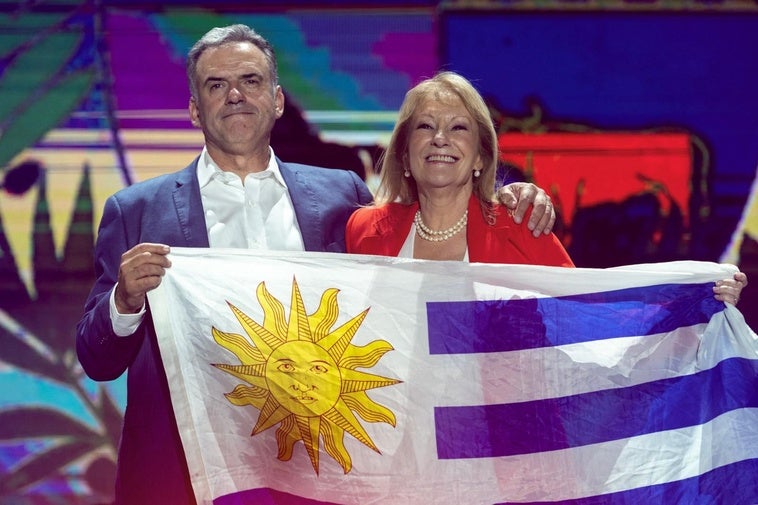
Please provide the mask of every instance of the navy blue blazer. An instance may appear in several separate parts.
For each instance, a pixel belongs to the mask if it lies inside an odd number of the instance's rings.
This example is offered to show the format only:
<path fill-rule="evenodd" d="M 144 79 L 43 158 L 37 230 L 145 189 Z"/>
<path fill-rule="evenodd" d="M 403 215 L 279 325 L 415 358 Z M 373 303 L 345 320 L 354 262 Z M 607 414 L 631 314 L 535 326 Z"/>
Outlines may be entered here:
<path fill-rule="evenodd" d="M 209 247 L 196 170 L 196 160 L 181 171 L 137 183 L 114 194 L 106 200 L 95 249 L 95 267 L 96 281 L 85 304 L 85 312 L 77 327 L 77 351 L 80 362 L 88 376 L 97 381 L 112 381 L 127 371 L 127 403 L 119 448 L 116 490 L 116 505 L 166 505 L 195 503 L 186 463 L 171 404 L 167 382 L 158 347 L 149 307 L 144 321 L 133 335 L 121 338 L 113 333 L 109 313 L 109 295 L 116 282 L 122 254 L 139 243 L 150 242 L 179 247 Z M 354 172 L 294 164 L 286 164 L 276 159 L 291 196 L 306 251 L 345 252 L 345 223 L 356 208 L 371 202 L 372 196 L 363 181 Z"/>

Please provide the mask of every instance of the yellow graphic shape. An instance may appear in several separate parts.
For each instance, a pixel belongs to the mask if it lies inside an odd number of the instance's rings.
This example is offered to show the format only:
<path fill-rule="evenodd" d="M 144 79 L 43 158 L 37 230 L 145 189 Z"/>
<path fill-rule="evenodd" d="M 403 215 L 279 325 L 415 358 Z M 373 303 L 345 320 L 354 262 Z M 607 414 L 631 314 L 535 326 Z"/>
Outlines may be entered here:
<path fill-rule="evenodd" d="M 319 449 L 321 441 L 328 454 L 338 462 L 346 474 L 352 469 L 352 460 L 344 444 L 345 432 L 376 452 L 380 452 L 357 417 L 367 422 L 386 422 L 394 427 L 396 422 L 394 412 L 368 398 L 367 390 L 393 385 L 402 382 L 359 370 L 373 367 L 393 347 L 385 340 L 375 340 L 364 346 L 355 346 L 351 341 L 368 313 L 367 309 L 333 330 L 339 315 L 336 288 L 327 289 L 322 295 L 319 307 L 314 313 L 307 315 L 297 282 L 293 280 L 290 315 L 287 320 L 283 304 L 269 293 L 263 282 L 257 286 L 256 296 L 264 311 L 263 325 L 258 323 L 227 301 L 229 306 L 248 336 L 212 329 L 213 338 L 220 345 L 235 354 L 241 364 L 216 364 L 212 365 L 246 382 L 237 386 L 224 396 L 235 406 L 253 406 L 261 412 L 250 436 L 256 435 L 278 424 L 276 434 L 279 460 L 290 461 L 296 443 L 302 440 L 315 472 L 319 472 Z"/>

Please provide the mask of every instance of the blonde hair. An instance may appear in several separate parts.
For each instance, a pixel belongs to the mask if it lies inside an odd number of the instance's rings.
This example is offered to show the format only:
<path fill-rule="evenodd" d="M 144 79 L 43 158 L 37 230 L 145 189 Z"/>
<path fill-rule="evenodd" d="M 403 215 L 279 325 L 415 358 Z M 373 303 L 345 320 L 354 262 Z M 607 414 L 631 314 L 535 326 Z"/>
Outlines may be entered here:
<path fill-rule="evenodd" d="M 445 71 L 423 81 L 408 91 L 401 106 L 398 119 L 387 147 L 380 160 L 381 179 L 375 198 L 376 205 L 396 201 L 407 205 L 418 200 L 418 191 L 414 178 L 405 178 L 404 173 L 406 169 L 404 160 L 408 150 L 412 116 L 421 103 L 429 99 L 438 99 L 445 92 L 453 93 L 458 96 L 478 126 L 480 143 L 479 152 L 482 162 L 480 176 L 473 178 L 473 193 L 482 204 L 485 217 L 491 221 L 490 207 L 494 199 L 494 190 L 496 171 L 498 160 L 498 147 L 497 136 L 489 110 L 481 95 L 467 79 L 457 73 Z"/>

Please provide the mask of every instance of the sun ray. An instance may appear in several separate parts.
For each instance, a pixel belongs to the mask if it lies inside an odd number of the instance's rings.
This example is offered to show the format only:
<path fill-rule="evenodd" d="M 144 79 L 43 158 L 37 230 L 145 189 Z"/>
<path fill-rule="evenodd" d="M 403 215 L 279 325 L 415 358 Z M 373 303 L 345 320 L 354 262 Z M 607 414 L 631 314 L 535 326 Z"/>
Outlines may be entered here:
<path fill-rule="evenodd" d="M 350 393 L 358 391 L 363 391 L 393 385 L 402 382 L 396 379 L 392 379 L 370 373 L 354 370 L 342 369 L 342 386 L 341 393 Z"/>
<path fill-rule="evenodd" d="M 299 287 L 295 279 L 293 280 L 290 315 L 287 337 L 287 341 L 295 341 L 299 340 L 312 341 L 312 337 L 307 315 L 300 291 Z"/>
<path fill-rule="evenodd" d="M 319 465 L 319 447 L 320 417 L 311 417 L 295 416 L 296 422 L 303 442 L 312 465 L 317 474 Z"/>
<path fill-rule="evenodd" d="M 283 342 L 280 337 L 272 333 L 245 314 L 232 304 L 227 302 L 232 311 L 248 335 L 259 350 L 266 356 L 270 355 L 272 349 L 277 347 Z"/>
<path fill-rule="evenodd" d="M 268 429 L 292 413 L 277 402 L 273 397 L 269 396 L 265 404 L 261 409 L 261 412 L 256 424 L 253 429 L 251 435 L 255 435 Z"/>
<path fill-rule="evenodd" d="M 236 355 L 242 364 L 249 365 L 249 364 L 264 363 L 266 359 L 259 349 L 251 344 L 244 336 L 234 333 L 226 333 L 213 327 L 211 329 L 214 340 L 220 345 Z"/>
<path fill-rule="evenodd" d="M 321 433 L 324 443 L 324 447 L 328 454 L 340 464 L 345 474 L 349 473 L 352 468 L 352 460 L 344 445 L 344 430 L 325 419 L 321 428 Z"/>
<path fill-rule="evenodd" d="M 391 344 L 384 340 L 375 340 L 364 346 L 349 345 L 338 362 L 340 367 L 351 369 L 359 368 L 370 368 L 376 365 L 381 358 L 388 352 L 394 350 Z"/>
<path fill-rule="evenodd" d="M 265 377 L 265 365 L 239 365 L 217 364 L 213 364 L 211 365 L 230 374 L 254 386 L 268 389 Z"/>
<path fill-rule="evenodd" d="M 333 409 L 324 414 L 325 418 L 340 428 L 347 432 L 363 444 L 377 452 L 380 452 L 368 434 L 355 416 L 341 399 Z"/>
<path fill-rule="evenodd" d="M 239 406 L 251 405 L 259 409 L 263 406 L 269 395 L 268 389 L 254 386 L 246 386 L 241 384 L 236 386 L 232 392 L 224 394 L 225 396 L 232 404 Z"/>
<path fill-rule="evenodd" d="M 334 360 L 338 362 L 346 350 L 355 334 L 368 313 L 369 309 L 365 309 L 364 311 L 357 315 L 341 326 L 324 337 L 318 344 L 327 350 Z"/>
<path fill-rule="evenodd" d="M 396 418 L 393 412 L 387 408 L 370 399 L 366 393 L 362 391 L 343 395 L 342 398 L 347 406 L 354 411 L 364 420 L 368 422 L 384 422 L 396 427 Z"/>
<path fill-rule="evenodd" d="M 309 316 L 309 321 L 313 330 L 313 341 L 318 342 L 328 334 L 332 326 L 336 323 L 339 313 L 339 308 L 337 302 L 337 297 L 339 290 L 335 288 L 328 288 L 322 295 L 319 307 L 316 312 Z"/>
<path fill-rule="evenodd" d="M 256 295 L 258 300 L 264 312 L 264 317 L 263 326 L 271 333 L 278 336 L 283 340 L 287 332 L 287 326 L 284 306 L 281 302 L 270 294 L 266 287 L 264 282 L 260 282 L 257 288 Z"/>
<path fill-rule="evenodd" d="M 300 440 L 299 431 L 297 428 L 294 414 L 284 418 L 276 432 L 276 436 L 278 448 L 277 458 L 282 461 L 287 461 L 291 459 L 295 444 Z"/>

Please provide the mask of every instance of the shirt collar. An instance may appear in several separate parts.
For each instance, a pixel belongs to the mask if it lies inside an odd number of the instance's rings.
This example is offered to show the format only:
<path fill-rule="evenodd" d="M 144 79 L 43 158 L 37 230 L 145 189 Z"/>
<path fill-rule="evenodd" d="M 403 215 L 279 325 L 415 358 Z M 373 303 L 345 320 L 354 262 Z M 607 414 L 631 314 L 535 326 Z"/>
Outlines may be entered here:
<path fill-rule="evenodd" d="M 222 172 L 222 171 L 211 157 L 207 150 L 207 147 L 204 146 L 197 164 L 197 175 L 200 188 L 204 188 L 213 178 Z M 273 149 L 269 145 L 269 153 L 270 153 L 268 165 L 264 171 L 259 173 L 270 172 L 277 181 L 286 189 L 287 186 L 281 174 Z"/>

